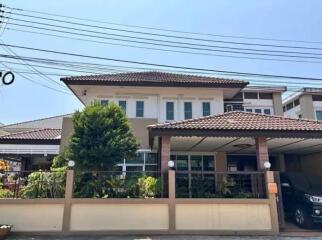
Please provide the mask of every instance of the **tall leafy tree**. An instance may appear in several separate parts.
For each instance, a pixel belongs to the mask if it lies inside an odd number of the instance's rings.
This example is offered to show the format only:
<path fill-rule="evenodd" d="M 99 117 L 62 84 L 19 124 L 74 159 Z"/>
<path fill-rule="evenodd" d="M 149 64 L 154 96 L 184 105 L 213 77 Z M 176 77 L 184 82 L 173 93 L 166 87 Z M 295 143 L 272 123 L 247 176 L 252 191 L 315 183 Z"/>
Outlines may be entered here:
<path fill-rule="evenodd" d="M 106 170 L 112 170 L 116 164 L 122 162 L 124 158 L 130 158 L 134 156 L 137 150 L 138 146 L 136 139 L 131 130 L 130 123 L 123 110 L 113 102 L 105 106 L 96 101 L 84 108 L 84 111 L 77 111 L 74 115 L 73 119 L 74 127 L 74 132 L 70 139 L 68 150 L 71 159 L 73 159 L 76 163 L 75 168 L 79 170 L 87 170 L 91 171 Z"/>

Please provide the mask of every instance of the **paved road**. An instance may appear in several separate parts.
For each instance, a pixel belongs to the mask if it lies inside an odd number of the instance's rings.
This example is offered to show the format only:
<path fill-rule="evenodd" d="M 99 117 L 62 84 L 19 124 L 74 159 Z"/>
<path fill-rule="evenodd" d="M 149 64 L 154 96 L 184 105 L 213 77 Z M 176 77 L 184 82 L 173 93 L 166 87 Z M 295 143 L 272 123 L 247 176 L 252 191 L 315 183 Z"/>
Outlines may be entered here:
<path fill-rule="evenodd" d="M 224 236 L 226 237 L 216 236 L 155 236 L 147 237 L 143 236 L 139 237 L 131 236 L 96 236 L 84 237 L 86 236 L 78 237 L 60 237 L 44 236 L 40 237 L 34 236 L 36 237 L 12 236 L 6 239 L 9 240 L 196 240 L 194 239 L 203 240 L 294 240 L 299 239 L 318 240 L 322 240 L 322 233 L 320 237 L 289 237 L 285 236 L 275 237 L 230 237 Z"/>

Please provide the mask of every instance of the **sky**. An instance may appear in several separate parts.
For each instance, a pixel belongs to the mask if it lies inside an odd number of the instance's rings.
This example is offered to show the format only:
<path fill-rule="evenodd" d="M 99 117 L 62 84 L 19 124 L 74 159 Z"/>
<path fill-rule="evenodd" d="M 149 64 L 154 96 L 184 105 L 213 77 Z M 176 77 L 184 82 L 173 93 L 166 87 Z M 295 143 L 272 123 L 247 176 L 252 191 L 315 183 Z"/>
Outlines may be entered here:
<path fill-rule="evenodd" d="M 241 1 L 231 0 L 202 0 L 198 1 L 180 0 L 135 0 L 93 0 L 89 1 L 71 0 L 58 0 L 54 1 L 32 0 L 25 1 L 17 0 L 5 0 L 0 1 L 7 6 L 35 11 L 39 11 L 116 23 L 168 29 L 225 35 L 234 35 L 250 37 L 285 39 L 322 42 L 322 34 L 321 30 L 322 20 L 322 1 L 318 0 L 282 0 L 245 0 Z M 322 78 L 322 72 L 321 63 L 309 63 L 281 62 L 196 55 L 140 49 L 78 41 L 5 30 L 0 37 L 4 43 L 32 47 L 104 57 L 162 64 L 245 72 Z M 8 86 L 0 85 L 0 122 L 7 124 L 69 113 L 83 107 L 77 98 L 71 94 L 60 93 L 43 87 L 26 80 L 26 76 L 37 82 L 47 84 L 48 79 L 36 75 L 17 75 L 14 83 Z M 20 56 L 27 56 L 59 59 L 64 60 L 87 61 L 90 60 L 11 48 Z M 0 65 L 0 70 L 4 71 L 21 69 L 24 67 L 6 63 L 6 67 Z M 211 39 L 231 41 L 243 41 L 239 39 L 213 37 Z M 288 42 L 262 42 L 260 43 L 289 44 Z M 306 44 L 305 46 L 322 47 L 321 44 Z M 54 72 L 52 70 L 36 68 L 41 72 Z M 50 76 L 54 81 L 59 81 L 60 76 Z M 298 80 L 304 86 L 310 83 Z M 280 84 L 287 84 L 286 80 L 280 80 Z M 5 54 L 4 49 L 0 48 L 0 54 Z M 259 42 L 256 40 L 243 40 L 249 42 Z M 99 61 L 104 64 L 111 64 L 111 62 Z M 81 75 L 77 72 L 69 74 Z M 5 60 L 0 57 L 0 63 Z M 50 85 L 55 88 L 58 86 Z"/>

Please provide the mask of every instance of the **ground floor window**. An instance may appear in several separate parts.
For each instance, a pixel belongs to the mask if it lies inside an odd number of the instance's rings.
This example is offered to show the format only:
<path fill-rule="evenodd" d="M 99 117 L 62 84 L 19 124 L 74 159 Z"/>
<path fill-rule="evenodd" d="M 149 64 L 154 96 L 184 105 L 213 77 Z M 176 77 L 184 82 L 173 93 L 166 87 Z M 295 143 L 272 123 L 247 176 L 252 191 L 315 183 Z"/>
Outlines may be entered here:
<path fill-rule="evenodd" d="M 157 153 L 150 150 L 140 149 L 137 153 L 135 157 L 131 159 L 124 159 L 123 163 L 116 164 L 118 165 L 119 170 L 124 172 L 128 171 L 128 172 L 132 171 L 143 172 L 141 171 L 152 172 L 156 172 L 158 169 Z"/>
<path fill-rule="evenodd" d="M 189 171 L 187 170 L 196 171 L 214 171 L 215 169 L 215 159 L 214 155 L 202 154 L 178 154 L 172 153 L 170 157 L 170 160 L 174 161 L 175 165 L 175 169 L 179 171 Z"/>

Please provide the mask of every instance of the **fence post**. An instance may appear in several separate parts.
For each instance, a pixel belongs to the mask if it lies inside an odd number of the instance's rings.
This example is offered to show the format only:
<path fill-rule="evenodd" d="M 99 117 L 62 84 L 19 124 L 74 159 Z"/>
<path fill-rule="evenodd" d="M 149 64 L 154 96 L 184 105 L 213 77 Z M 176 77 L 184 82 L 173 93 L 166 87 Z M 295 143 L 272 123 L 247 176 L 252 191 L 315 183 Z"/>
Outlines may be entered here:
<path fill-rule="evenodd" d="M 74 170 L 67 170 L 66 180 L 65 193 L 64 210 L 63 215 L 63 219 L 62 232 L 64 233 L 68 233 L 70 230 L 71 209 L 71 205 L 72 205 L 71 201 L 73 197 L 73 193 L 74 177 Z"/>
<path fill-rule="evenodd" d="M 270 211 L 271 218 L 272 232 L 274 234 L 278 234 L 279 232 L 278 212 L 277 207 L 276 196 L 277 190 L 277 186 L 274 179 L 274 172 L 272 171 L 266 171 L 265 173 L 266 185 L 267 193 L 269 201 Z"/>
<path fill-rule="evenodd" d="M 176 229 L 175 223 L 176 219 L 176 201 L 175 203 L 176 197 L 175 174 L 176 174 L 174 170 L 169 170 L 168 173 L 168 189 L 169 207 L 169 230 L 170 232 L 174 232 Z"/>

